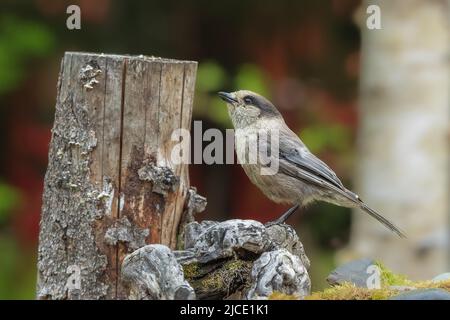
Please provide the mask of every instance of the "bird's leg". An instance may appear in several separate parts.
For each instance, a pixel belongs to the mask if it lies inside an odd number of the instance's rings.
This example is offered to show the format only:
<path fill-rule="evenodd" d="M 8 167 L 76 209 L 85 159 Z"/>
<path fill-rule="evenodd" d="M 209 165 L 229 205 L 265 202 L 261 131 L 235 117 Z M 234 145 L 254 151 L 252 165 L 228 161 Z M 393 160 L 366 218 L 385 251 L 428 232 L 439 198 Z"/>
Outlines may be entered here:
<path fill-rule="evenodd" d="M 292 207 L 289 209 L 278 218 L 276 220 L 268 222 L 264 225 L 267 227 L 278 224 L 282 224 L 283 223 L 296 211 L 297 211 L 300 206 L 301 205 L 297 204 L 296 205 Z"/>

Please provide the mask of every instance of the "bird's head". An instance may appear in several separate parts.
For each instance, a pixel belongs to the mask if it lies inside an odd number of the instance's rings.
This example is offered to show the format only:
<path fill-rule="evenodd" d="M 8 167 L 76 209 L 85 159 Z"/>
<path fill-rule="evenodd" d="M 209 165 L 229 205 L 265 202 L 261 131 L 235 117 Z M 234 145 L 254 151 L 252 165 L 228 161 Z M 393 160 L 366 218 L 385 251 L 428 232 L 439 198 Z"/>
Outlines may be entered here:
<path fill-rule="evenodd" d="M 218 94 L 227 104 L 229 114 L 235 128 L 241 128 L 249 126 L 259 120 L 282 119 L 281 115 L 274 105 L 268 100 L 259 94 L 246 90 L 240 90 L 232 93 L 220 92 Z"/>

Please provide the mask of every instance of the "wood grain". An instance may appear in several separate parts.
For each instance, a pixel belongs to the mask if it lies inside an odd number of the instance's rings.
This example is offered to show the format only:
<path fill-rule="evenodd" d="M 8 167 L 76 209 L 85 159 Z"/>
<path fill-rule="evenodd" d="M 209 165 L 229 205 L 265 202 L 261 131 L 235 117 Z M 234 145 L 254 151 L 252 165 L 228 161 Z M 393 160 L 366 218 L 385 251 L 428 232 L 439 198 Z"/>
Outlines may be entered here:
<path fill-rule="evenodd" d="M 41 299 L 104 299 L 127 298 L 128 294 L 119 279 L 119 267 L 124 257 L 139 244 L 162 243 L 173 248 L 176 243 L 178 229 L 189 184 L 187 164 L 175 165 L 170 160 L 171 149 L 177 141 L 171 141 L 172 131 L 179 128 L 190 129 L 196 69 L 195 62 L 136 56 L 125 56 L 68 52 L 62 60 L 59 81 L 55 117 L 44 189 L 39 245 L 37 297 Z M 173 174 L 178 182 L 165 193 L 154 192 L 157 182 L 140 177 L 138 171 L 148 168 L 162 170 Z M 77 273 L 72 270 L 80 270 L 79 284 L 74 279 Z"/>

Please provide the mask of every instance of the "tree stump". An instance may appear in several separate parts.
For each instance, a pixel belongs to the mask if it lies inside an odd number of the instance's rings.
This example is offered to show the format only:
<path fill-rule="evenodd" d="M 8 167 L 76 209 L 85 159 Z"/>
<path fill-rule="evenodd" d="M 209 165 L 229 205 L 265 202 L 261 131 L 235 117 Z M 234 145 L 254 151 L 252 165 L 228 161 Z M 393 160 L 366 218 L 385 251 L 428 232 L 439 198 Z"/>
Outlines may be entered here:
<path fill-rule="evenodd" d="M 140 56 L 125 56 L 68 52 L 63 58 L 59 78 L 55 117 L 49 155 L 49 162 L 45 180 L 39 242 L 37 298 L 42 299 L 106 299 L 127 298 L 128 294 L 120 281 L 120 266 L 125 255 L 147 244 L 158 242 L 174 249 L 189 185 L 187 164 L 174 164 L 171 160 L 172 147 L 178 142 L 171 139 L 172 132 L 177 128 L 190 129 L 197 62 L 173 60 Z"/>

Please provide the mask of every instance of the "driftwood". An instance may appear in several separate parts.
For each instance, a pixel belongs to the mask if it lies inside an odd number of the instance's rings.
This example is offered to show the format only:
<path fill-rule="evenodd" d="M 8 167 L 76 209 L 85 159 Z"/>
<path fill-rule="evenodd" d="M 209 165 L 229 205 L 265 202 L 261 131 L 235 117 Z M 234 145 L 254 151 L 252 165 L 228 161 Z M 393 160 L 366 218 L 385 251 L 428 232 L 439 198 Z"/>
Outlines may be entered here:
<path fill-rule="evenodd" d="M 183 269 L 177 262 L 175 257 L 168 247 L 161 245 L 148 245 L 127 256 L 124 260 L 122 267 L 123 282 L 132 283 L 129 298 L 137 300 L 184 299 L 192 299 L 196 297 L 194 291 L 187 281 L 184 280 Z"/>
<path fill-rule="evenodd" d="M 171 248 L 176 248 L 178 232 L 189 187 L 187 164 L 174 164 L 170 161 L 173 144 L 178 143 L 170 138 L 174 129 L 190 129 L 196 67 L 195 62 L 173 60 L 139 56 L 126 56 L 79 53 L 66 53 L 62 61 L 59 78 L 55 117 L 49 155 L 49 162 L 45 179 L 39 241 L 37 295 L 39 299 L 103 299 L 128 298 L 128 293 L 120 280 L 120 265 L 125 255 L 149 243 L 161 243 Z"/>
<path fill-rule="evenodd" d="M 132 298 L 176 298 L 173 292 L 181 291 L 184 297 L 193 298 L 190 287 L 195 291 L 196 299 L 218 299 L 231 298 L 254 299 L 267 299 L 275 291 L 301 298 L 310 293 L 310 280 L 308 275 L 309 261 L 295 232 L 290 226 L 283 224 L 266 227 L 259 222 L 251 220 L 229 220 L 224 222 L 204 221 L 200 223 L 192 222 L 186 225 L 184 239 L 184 250 L 170 252 L 166 247 L 158 245 L 150 245 L 137 250 L 126 258 L 122 270 L 122 275 L 133 294 Z M 166 255 L 166 260 L 152 258 L 158 250 L 160 255 Z M 166 283 L 168 278 L 172 285 L 168 287 L 156 286 L 155 283 Z M 182 280 L 178 271 L 182 266 L 184 276 Z M 135 263 L 135 256 L 146 257 Z M 188 288 L 183 280 L 188 280 Z M 145 259 L 145 266 L 141 265 Z"/>

